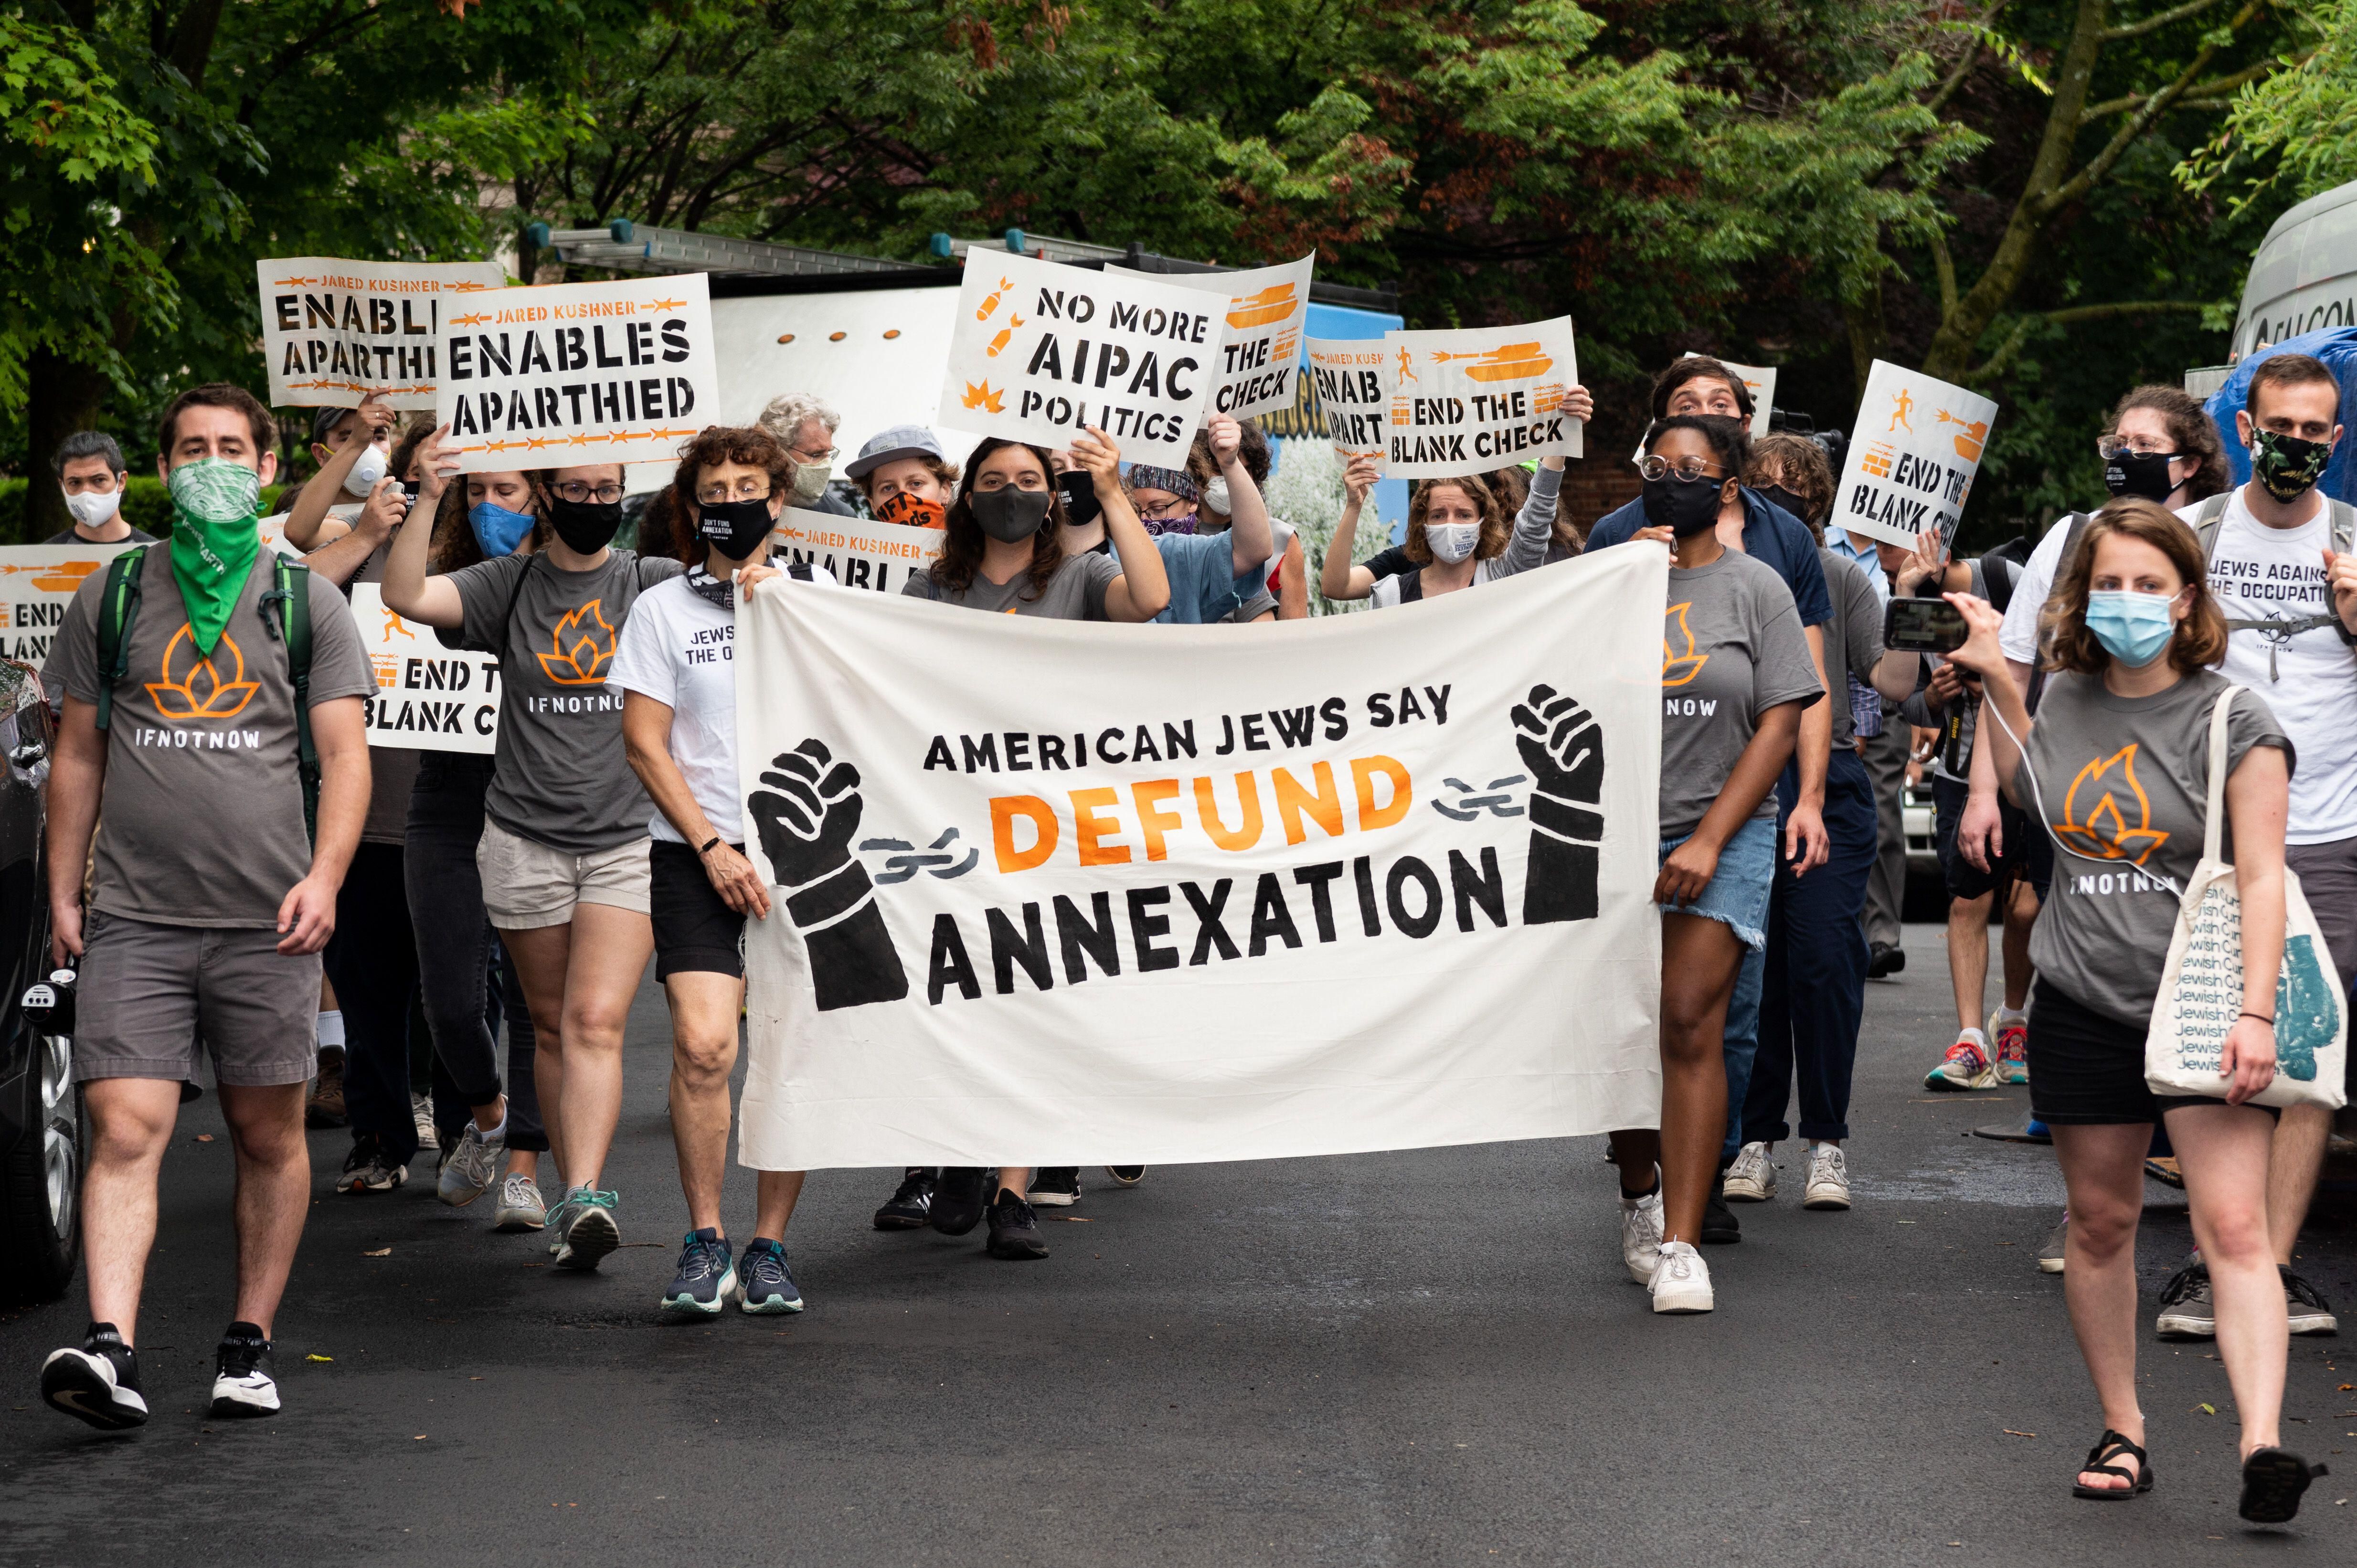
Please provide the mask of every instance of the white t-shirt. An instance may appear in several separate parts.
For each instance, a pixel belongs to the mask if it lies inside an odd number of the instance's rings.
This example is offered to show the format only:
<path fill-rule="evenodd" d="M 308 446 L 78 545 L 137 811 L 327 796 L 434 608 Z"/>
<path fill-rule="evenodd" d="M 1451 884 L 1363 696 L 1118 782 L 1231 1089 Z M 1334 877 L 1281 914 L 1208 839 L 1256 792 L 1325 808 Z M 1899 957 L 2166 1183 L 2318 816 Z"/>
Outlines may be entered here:
<path fill-rule="evenodd" d="M 2291 636 L 2255 628 L 2233 631 L 2220 673 L 2261 695 L 2295 746 L 2299 764 L 2291 779 L 2287 842 L 2319 844 L 2357 836 L 2357 655 L 2330 625 Z M 2229 619 L 2289 621 L 2334 613 L 2322 553 L 2331 543 L 2330 508 L 2320 503 L 2309 521 L 2287 530 L 2262 525 L 2250 514 L 2242 489 L 2236 489 L 2222 519 L 2210 564 L 2209 586 Z M 2195 521 L 2198 505 L 2178 512 L 2190 523 Z"/>
<path fill-rule="evenodd" d="M 608 684 L 662 703 L 674 710 L 668 746 L 697 804 L 721 838 L 733 844 L 743 842 L 736 748 L 735 616 L 696 592 L 683 575 L 663 582 L 640 594 L 624 626 L 608 670 Z M 659 809 L 651 814 L 650 832 L 657 840 L 683 843 L 683 838 Z M 823 567 L 813 567 L 811 583 L 835 585 L 835 579 Z M 796 579 L 781 576 L 764 591 L 805 586 Z"/>
<path fill-rule="evenodd" d="M 2016 583 L 2000 633 L 2000 650 L 2007 659 L 2028 666 L 2036 664 L 2040 619 L 2058 573 L 2061 551 L 2070 532 L 2066 517 L 2056 521 L 2040 540 Z"/>

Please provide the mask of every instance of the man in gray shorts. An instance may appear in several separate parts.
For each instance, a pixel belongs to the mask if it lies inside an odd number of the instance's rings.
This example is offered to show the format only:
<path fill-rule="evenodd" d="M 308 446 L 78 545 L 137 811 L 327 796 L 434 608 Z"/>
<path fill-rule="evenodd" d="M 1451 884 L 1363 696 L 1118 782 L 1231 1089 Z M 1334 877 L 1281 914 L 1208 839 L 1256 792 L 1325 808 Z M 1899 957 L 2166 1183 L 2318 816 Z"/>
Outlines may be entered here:
<path fill-rule="evenodd" d="M 298 575 L 281 599 L 272 554 L 257 539 L 258 487 L 274 472 L 274 422 L 251 393 L 216 383 L 181 394 L 161 421 L 158 468 L 174 499 L 172 538 L 135 557 L 109 612 L 107 571 L 84 581 L 61 624 L 46 675 L 65 696 L 50 783 L 48 847 L 54 962 L 80 969 L 75 1069 L 93 1129 L 81 1213 L 91 1324 L 82 1347 L 56 1350 L 42 1368 L 43 1398 L 54 1408 L 106 1430 L 145 1423 L 134 1344 L 145 1266 L 157 1230 L 157 1177 L 182 1092 L 209 1051 L 236 1161 L 237 1305 L 219 1348 L 212 1415 L 267 1415 L 278 1410 L 269 1335 L 310 1201 L 303 1111 L 324 949 L 371 795 L 361 700 L 374 681 L 342 596 Z M 306 708 L 320 770 L 315 838 L 307 834 L 296 703 Z M 307 693 L 298 694 L 293 650 L 307 614 Z M 102 648 L 111 626 L 121 651 L 111 670 Z"/>

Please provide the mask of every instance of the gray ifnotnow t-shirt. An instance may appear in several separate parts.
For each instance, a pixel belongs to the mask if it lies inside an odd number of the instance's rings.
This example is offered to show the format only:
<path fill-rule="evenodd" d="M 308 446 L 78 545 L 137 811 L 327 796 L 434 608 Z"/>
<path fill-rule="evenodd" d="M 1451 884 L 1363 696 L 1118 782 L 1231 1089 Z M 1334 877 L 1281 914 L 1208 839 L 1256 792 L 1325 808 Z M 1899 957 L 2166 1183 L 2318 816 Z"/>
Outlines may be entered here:
<path fill-rule="evenodd" d="M 114 687 L 97 835 L 91 908 L 110 914 L 172 926 L 272 929 L 286 893 L 308 873 L 312 852 L 304 820 L 293 687 L 276 621 L 265 622 L 258 603 L 273 584 L 272 552 L 260 550 L 211 659 L 199 660 L 167 548 L 149 548 L 142 569 L 140 607 L 131 631 L 127 676 Z M 311 704 L 372 693 L 376 688 L 348 605 L 331 586 L 314 577 L 307 587 L 312 626 Z M 106 572 L 86 577 L 67 610 L 48 666 L 48 678 L 77 700 L 95 703 L 101 688 L 96 631 Z"/>
<path fill-rule="evenodd" d="M 1110 552 L 1068 554 L 1037 598 L 1030 597 L 1028 573 L 1021 574 L 1006 585 L 995 585 L 977 572 L 965 593 L 954 595 L 935 586 L 929 569 L 913 572 L 905 582 L 902 593 L 983 610 L 1060 619 L 1102 621 L 1106 618 L 1104 607 L 1106 588 L 1123 571 Z"/>
<path fill-rule="evenodd" d="M 1869 580 L 1855 560 L 1829 549 L 1819 549 L 1833 614 L 1824 628 L 1824 654 L 1827 691 L 1835 695 L 1831 709 L 1832 744 L 1836 749 L 1851 746 L 1855 738 L 1855 719 L 1848 695 L 1847 677 L 1854 672 L 1870 685 L 1872 671 L 1883 655 L 1881 606 Z"/>
<path fill-rule="evenodd" d="M 1663 640 L 1663 709 L 1659 830 L 1664 841 L 1692 833 L 1710 808 L 1755 732 L 1759 714 L 1783 703 L 1823 695 L 1791 592 L 1775 570 L 1742 553 L 1728 550 L 1708 566 L 1670 570 Z M 1774 790 L 1766 792 L 1753 816 L 1772 821 L 1777 811 Z"/>
<path fill-rule="evenodd" d="M 463 607 L 462 646 L 500 655 L 504 685 L 494 774 L 485 802 L 488 817 L 512 834 L 567 854 L 595 854 L 646 836 L 650 801 L 626 759 L 621 733 L 622 694 L 607 687 L 619 630 L 640 592 L 683 572 L 681 563 L 616 549 L 600 567 L 586 572 L 561 572 L 544 555 L 511 555 L 467 567 L 450 575 Z M 515 612 L 502 626 L 511 598 Z"/>
<path fill-rule="evenodd" d="M 2031 957 L 2040 977 L 2095 1013 L 2141 1028 L 2149 1018 L 2187 881 L 2201 859 L 2204 838 L 2210 720 L 2213 702 L 2231 682 L 2206 670 L 2153 696 L 2129 699 L 2108 693 L 2100 677 L 2064 672 L 2049 676 L 2017 785 L 2024 809 L 2037 811 L 2058 845 L 2050 894 L 2031 933 Z M 2246 689 L 2236 694 L 2229 731 L 2229 775 L 2255 745 L 2277 746 L 2295 764 L 2294 749 L 2262 699 Z M 2232 861 L 2231 830 L 2224 834 L 2226 857 Z"/>

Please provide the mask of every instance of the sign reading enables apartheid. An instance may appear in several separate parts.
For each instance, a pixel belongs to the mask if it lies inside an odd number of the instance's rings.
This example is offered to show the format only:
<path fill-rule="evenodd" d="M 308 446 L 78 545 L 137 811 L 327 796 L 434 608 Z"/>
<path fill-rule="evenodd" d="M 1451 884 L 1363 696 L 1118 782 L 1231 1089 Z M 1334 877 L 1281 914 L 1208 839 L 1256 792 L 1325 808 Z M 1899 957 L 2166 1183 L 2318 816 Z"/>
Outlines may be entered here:
<path fill-rule="evenodd" d="M 433 628 L 411 621 L 384 607 L 378 584 L 358 583 L 350 585 L 350 608 L 379 690 L 364 704 L 368 744 L 375 746 L 491 754 L 495 751 L 501 685 L 497 655 L 454 650 L 442 644 Z"/>
<path fill-rule="evenodd" d="M 888 594 L 900 594 L 909 575 L 938 555 L 946 536 L 942 529 L 904 526 L 790 508 L 782 511 L 771 537 L 775 565 L 811 564 L 829 571 L 840 585 Z"/>
<path fill-rule="evenodd" d="M 1318 413 L 1333 449 L 1346 456 L 1385 454 L 1391 358 L 1385 344 L 1378 340 L 1308 340 L 1307 349 Z"/>
<path fill-rule="evenodd" d="M 260 259 L 256 263 L 264 353 L 269 372 L 269 402 L 277 406 L 357 406 L 367 392 L 382 392 L 395 410 L 435 409 L 442 369 L 440 337 L 446 317 L 506 284 L 504 270 L 497 262 L 393 263 L 320 258 Z"/>
<path fill-rule="evenodd" d="M 1384 339 L 1389 369 L 1388 475 L 1410 478 L 1450 478 L 1491 471 L 1539 456 L 1581 456 L 1583 424 L 1564 412 L 1564 397 L 1577 379 L 1570 317 L 1491 328 L 1386 332 Z"/>
<path fill-rule="evenodd" d="M 776 889 L 771 918 L 748 926 L 750 1048 L 741 1157 L 758 1168 L 986 1163 L 1014 1148 L 1044 1164 L 1230 1160 L 1540 1137 L 1656 1124 L 1659 923 L 1649 902 L 1656 873 L 1663 552 L 1615 550 L 1430 603 L 1411 616 L 1333 618 L 1297 627 L 1283 660 L 1219 628 L 1173 628 L 1144 639 L 1113 627 L 954 613 L 914 598 L 847 594 L 758 595 L 739 611 L 738 737 L 749 854 Z"/>
<path fill-rule="evenodd" d="M 1210 382 L 1208 404 L 1202 414 L 1223 413 L 1240 420 L 1289 407 L 1293 402 L 1315 257 L 1314 252 L 1291 263 L 1234 272 L 1199 274 L 1146 274 L 1108 264 L 1107 275 L 1158 280 L 1226 298 L 1216 371 Z"/>
<path fill-rule="evenodd" d="M 1867 538 L 1911 546 L 1921 531 L 1934 528 L 1951 543 L 1997 409 L 1995 402 L 1916 371 L 1877 360 L 1873 363 L 1850 440 L 1828 525 Z"/>
<path fill-rule="evenodd" d="M 438 421 L 448 424 L 463 472 L 540 468 L 587 464 L 676 461 L 679 446 L 713 419 L 717 406 L 716 360 L 705 274 L 686 274 L 503 290 L 445 318 L 446 373 L 436 407 Z"/>
<path fill-rule="evenodd" d="M 1105 430 L 1125 460 L 1181 468 L 1219 363 L 1223 323 L 1215 298 L 1157 278 L 1113 274 L 976 248 L 968 253 L 939 413 L 942 425 L 1062 449 L 1089 424 Z"/>

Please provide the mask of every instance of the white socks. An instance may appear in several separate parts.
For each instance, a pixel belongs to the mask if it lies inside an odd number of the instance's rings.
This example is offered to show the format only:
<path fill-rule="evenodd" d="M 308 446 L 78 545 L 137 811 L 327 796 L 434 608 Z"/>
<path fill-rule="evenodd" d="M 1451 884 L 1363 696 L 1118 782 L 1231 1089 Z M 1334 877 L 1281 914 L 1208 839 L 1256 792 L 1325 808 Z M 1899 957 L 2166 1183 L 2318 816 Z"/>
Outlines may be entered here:
<path fill-rule="evenodd" d="M 317 1049 L 342 1051 L 346 1045 L 346 1035 L 343 1015 L 339 1010 L 323 1010 L 317 1013 L 316 1024 Z"/>

